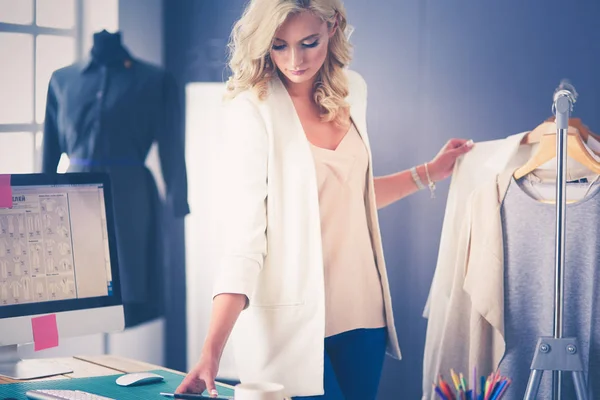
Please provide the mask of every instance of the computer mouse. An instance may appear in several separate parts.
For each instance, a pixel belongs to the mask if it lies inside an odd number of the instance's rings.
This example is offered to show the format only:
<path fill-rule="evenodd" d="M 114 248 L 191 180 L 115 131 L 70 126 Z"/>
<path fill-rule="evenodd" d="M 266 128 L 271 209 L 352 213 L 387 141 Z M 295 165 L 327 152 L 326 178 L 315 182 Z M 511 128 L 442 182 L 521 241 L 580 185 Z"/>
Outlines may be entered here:
<path fill-rule="evenodd" d="M 135 386 L 148 384 L 160 382 L 164 380 L 163 376 L 154 373 L 148 372 L 138 372 L 136 373 L 131 373 L 123 375 L 116 379 L 116 383 L 121 386 Z"/>

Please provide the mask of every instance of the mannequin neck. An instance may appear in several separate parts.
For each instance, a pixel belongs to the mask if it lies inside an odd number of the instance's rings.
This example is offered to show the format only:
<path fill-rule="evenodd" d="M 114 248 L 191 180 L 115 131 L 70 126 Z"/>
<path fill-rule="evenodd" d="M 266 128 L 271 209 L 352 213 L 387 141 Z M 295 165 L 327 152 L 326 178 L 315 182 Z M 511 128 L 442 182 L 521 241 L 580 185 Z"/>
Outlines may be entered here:
<path fill-rule="evenodd" d="M 124 61 L 129 58 L 129 54 L 123 46 L 122 44 L 120 32 L 110 33 L 104 30 L 93 35 L 93 46 L 91 51 L 91 55 L 94 61 L 102 65 L 122 65 Z"/>

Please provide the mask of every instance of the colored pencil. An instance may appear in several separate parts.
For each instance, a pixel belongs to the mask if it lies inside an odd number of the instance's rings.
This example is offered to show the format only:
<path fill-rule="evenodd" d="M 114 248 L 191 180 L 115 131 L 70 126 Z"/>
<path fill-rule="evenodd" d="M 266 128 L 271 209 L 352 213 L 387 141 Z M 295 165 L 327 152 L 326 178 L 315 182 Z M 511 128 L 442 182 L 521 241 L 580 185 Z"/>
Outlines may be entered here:
<path fill-rule="evenodd" d="M 443 400 L 501 400 L 511 382 L 509 378 L 501 376 L 499 371 L 495 371 L 487 377 L 481 375 L 480 382 L 480 387 L 478 391 L 477 386 L 477 372 L 475 368 L 473 371 L 473 381 L 470 386 L 462 373 L 457 374 L 452 368 L 450 371 L 451 377 L 451 381 L 454 385 L 455 392 L 450 384 L 444 380 L 443 376 L 439 375 L 437 383 L 433 382 L 433 387 L 436 394 Z"/>
<path fill-rule="evenodd" d="M 454 396 L 450 387 L 448 383 L 444 380 L 442 376 L 440 375 L 439 379 L 440 385 L 441 390 L 442 390 L 448 399 L 449 400 L 455 400 Z"/>
<path fill-rule="evenodd" d="M 458 392 L 460 384 L 458 375 L 457 375 L 453 369 L 451 369 L 451 377 L 455 386 L 455 387 Z"/>
<path fill-rule="evenodd" d="M 433 387 L 436 393 L 442 400 L 449 400 L 439 387 L 434 384 L 433 383 Z"/>
<path fill-rule="evenodd" d="M 507 381 L 503 381 L 497 388 L 494 392 L 491 398 L 491 400 L 497 400 L 506 385 Z"/>

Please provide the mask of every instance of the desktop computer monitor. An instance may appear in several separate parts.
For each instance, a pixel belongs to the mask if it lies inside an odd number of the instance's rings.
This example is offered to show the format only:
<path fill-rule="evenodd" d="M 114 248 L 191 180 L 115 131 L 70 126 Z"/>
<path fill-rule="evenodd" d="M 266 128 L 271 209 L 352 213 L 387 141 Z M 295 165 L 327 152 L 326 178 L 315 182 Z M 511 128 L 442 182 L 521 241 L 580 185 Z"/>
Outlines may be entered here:
<path fill-rule="evenodd" d="M 12 207 L 0 208 L 0 374 L 14 379 L 29 379 L 71 372 L 59 365 L 43 359 L 19 360 L 17 345 L 35 342 L 34 332 L 40 320 L 50 320 L 51 327 L 41 327 L 40 334 L 49 334 L 48 330 L 57 330 L 59 338 L 109 332 L 121 331 L 124 327 L 124 317 L 120 289 L 111 192 L 108 175 L 99 173 L 70 173 L 66 174 L 18 174 L 10 176 Z M 0 194 L 6 195 L 8 186 L 0 187 Z"/>

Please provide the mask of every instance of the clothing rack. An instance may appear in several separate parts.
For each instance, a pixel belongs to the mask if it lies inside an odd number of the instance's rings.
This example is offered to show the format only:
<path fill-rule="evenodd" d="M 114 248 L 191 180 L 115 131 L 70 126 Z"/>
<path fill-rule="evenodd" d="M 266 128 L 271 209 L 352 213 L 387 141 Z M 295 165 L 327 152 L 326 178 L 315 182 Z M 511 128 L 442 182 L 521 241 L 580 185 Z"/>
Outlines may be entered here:
<path fill-rule="evenodd" d="M 531 367 L 531 371 L 524 399 L 529 400 L 536 400 L 543 371 L 552 371 L 553 382 L 552 389 L 554 400 L 561 400 L 562 380 L 562 372 L 571 372 L 577 396 L 581 400 L 588 400 L 588 396 L 578 340 L 574 337 L 564 338 L 563 332 L 565 238 L 566 204 L 566 177 L 567 155 L 566 147 L 569 118 L 577 97 L 575 89 L 568 81 L 563 80 L 555 91 L 553 99 L 553 112 L 556 117 L 556 149 L 557 155 L 556 206 L 555 271 L 554 316 L 553 337 L 539 337 Z"/>

